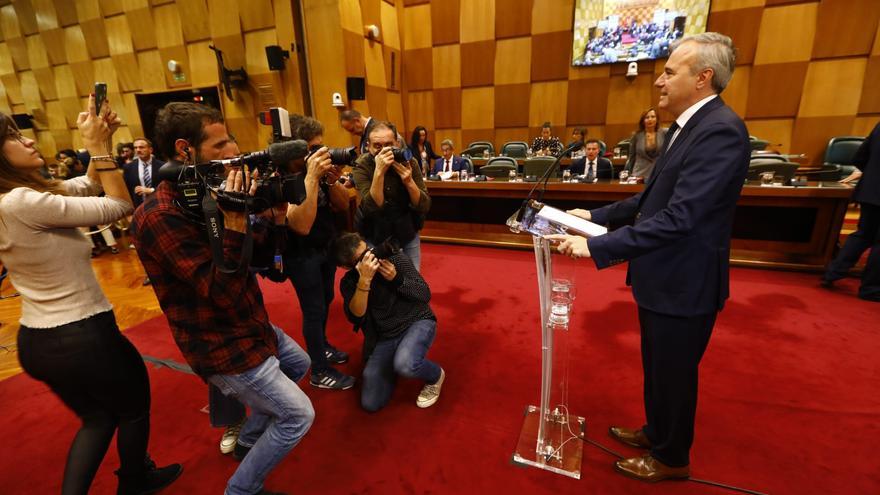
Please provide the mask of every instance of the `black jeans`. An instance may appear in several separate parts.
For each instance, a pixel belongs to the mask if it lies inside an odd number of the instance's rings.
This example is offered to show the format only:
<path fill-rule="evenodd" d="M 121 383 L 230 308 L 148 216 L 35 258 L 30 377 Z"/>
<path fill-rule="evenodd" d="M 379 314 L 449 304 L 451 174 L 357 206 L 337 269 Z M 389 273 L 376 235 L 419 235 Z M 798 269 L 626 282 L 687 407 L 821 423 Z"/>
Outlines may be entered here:
<path fill-rule="evenodd" d="M 326 326 L 330 304 L 334 297 L 334 283 L 336 266 L 325 253 L 315 252 L 284 261 L 292 284 L 297 294 L 303 316 L 303 334 L 308 352 L 312 365 L 312 373 L 318 373 L 326 370 L 330 366 L 324 353 L 327 344 L 326 335 Z"/>
<path fill-rule="evenodd" d="M 828 266 L 824 277 L 828 280 L 836 280 L 844 277 L 847 273 L 858 261 L 864 251 L 870 249 L 870 251 L 862 277 L 859 293 L 862 297 L 875 297 L 880 296 L 880 206 L 861 202 L 861 211 L 858 224 L 857 231 L 849 235 L 844 245 L 836 257 Z"/>
<path fill-rule="evenodd" d="M 698 389 L 698 366 L 710 339 L 717 313 L 688 317 L 677 317 L 658 313 L 639 307 L 639 317 L 641 329 L 641 346 L 644 377 L 644 397 L 647 422 L 643 429 L 652 446 L 651 455 L 668 466 L 679 467 L 689 465 L 689 451 L 693 441 Z"/>
<path fill-rule="evenodd" d="M 21 326 L 18 336 L 19 356 L 22 368 L 32 377 L 46 383 L 63 402 L 76 413 L 82 422 L 69 451 L 62 488 L 62 495 L 86 494 L 98 468 L 106 453 L 114 433 L 118 429 L 117 446 L 120 459 L 120 474 L 137 474 L 144 471 L 149 432 L 150 388 L 146 367 L 136 348 L 119 331 L 113 313 L 109 311 L 79 321 L 49 329 L 34 329 Z"/>

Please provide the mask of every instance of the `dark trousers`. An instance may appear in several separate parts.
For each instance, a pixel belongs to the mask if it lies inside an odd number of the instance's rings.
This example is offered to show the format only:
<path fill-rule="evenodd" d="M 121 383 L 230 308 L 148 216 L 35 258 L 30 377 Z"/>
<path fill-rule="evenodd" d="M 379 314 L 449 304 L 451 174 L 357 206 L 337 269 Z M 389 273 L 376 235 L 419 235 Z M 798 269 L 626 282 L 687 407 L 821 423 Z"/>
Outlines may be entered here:
<path fill-rule="evenodd" d="M 863 297 L 875 297 L 880 296 L 880 206 L 865 203 L 861 203 L 861 212 L 856 232 L 849 235 L 844 245 L 836 257 L 826 269 L 825 278 L 833 281 L 844 277 L 847 273 L 858 261 L 865 250 L 870 249 L 870 253 L 862 277 L 859 295 Z"/>
<path fill-rule="evenodd" d="M 334 286 L 336 266 L 324 253 L 313 252 L 289 260 L 285 259 L 286 269 L 298 297 L 303 317 L 302 330 L 307 349 L 312 365 L 312 373 L 318 373 L 326 370 L 329 366 L 325 353 L 327 343 L 326 336 L 326 326 L 330 304 L 334 297 Z"/>
<path fill-rule="evenodd" d="M 46 383 L 52 390 L 83 422 L 72 443 L 65 466 L 62 495 L 86 494 L 114 434 L 118 429 L 117 446 L 121 465 L 119 473 L 136 475 L 144 471 L 149 432 L 150 388 L 146 367 L 136 348 L 119 332 L 113 313 L 108 311 L 76 322 L 49 329 L 32 329 L 21 325 L 18 337 L 19 356 L 22 368 L 32 377 Z"/>
<path fill-rule="evenodd" d="M 678 317 L 661 314 L 639 307 L 639 316 L 641 331 L 641 347 L 644 376 L 644 398 L 647 424 L 642 428 L 652 445 L 651 454 L 666 465 L 679 467 L 689 465 L 689 451 L 693 441 L 698 388 L 698 366 L 709 341 L 716 317 L 716 313 L 691 317 Z"/>

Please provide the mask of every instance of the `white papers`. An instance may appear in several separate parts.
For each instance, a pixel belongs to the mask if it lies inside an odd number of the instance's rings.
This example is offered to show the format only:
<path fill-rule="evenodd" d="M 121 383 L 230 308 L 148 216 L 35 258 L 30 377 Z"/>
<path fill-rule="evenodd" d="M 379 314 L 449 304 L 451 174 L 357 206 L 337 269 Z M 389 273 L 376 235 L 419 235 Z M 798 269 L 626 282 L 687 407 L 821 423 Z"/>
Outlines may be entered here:
<path fill-rule="evenodd" d="M 538 211 L 537 216 L 557 224 L 565 226 L 571 231 L 590 237 L 602 235 L 607 233 L 607 228 L 579 217 L 570 214 L 558 209 L 546 205 Z"/>

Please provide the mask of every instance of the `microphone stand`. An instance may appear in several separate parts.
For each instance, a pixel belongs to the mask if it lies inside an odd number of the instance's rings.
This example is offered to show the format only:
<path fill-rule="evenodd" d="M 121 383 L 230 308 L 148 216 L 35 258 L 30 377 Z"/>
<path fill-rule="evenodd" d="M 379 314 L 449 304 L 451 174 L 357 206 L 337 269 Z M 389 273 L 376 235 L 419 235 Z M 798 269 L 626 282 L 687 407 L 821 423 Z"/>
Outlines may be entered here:
<path fill-rule="evenodd" d="M 529 201 L 533 199 L 533 194 L 540 184 L 541 188 L 538 197 L 538 202 L 542 201 L 546 186 L 550 176 L 557 168 L 563 157 L 570 153 L 583 144 L 582 142 L 578 141 L 568 146 L 559 153 L 553 163 L 538 180 L 529 192 L 522 204 L 515 214 L 517 221 L 521 221 L 526 207 Z"/>

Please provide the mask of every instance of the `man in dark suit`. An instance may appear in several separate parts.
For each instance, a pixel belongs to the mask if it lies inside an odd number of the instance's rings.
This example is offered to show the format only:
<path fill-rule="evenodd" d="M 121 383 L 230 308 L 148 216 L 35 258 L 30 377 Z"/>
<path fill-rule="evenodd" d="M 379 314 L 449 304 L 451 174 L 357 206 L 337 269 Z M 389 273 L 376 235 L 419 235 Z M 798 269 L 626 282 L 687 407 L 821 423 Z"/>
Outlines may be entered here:
<path fill-rule="evenodd" d="M 153 149 L 152 144 L 147 138 L 139 137 L 133 141 L 135 151 L 136 159 L 124 165 L 123 172 L 124 179 L 132 199 L 135 209 L 144 201 L 145 197 L 155 192 L 154 182 L 158 176 L 159 170 L 164 163 L 153 156 Z"/>
<path fill-rule="evenodd" d="M 359 138 L 359 144 L 357 148 L 359 154 L 367 153 L 368 136 L 374 122 L 373 118 L 362 115 L 358 110 L 351 109 L 342 112 L 340 115 L 340 125 L 349 133 Z"/>
<path fill-rule="evenodd" d="M 454 147 L 453 142 L 449 139 L 444 139 L 441 144 L 442 157 L 437 159 L 432 169 L 431 174 L 439 174 L 442 172 L 451 172 L 458 173 L 463 170 L 467 170 L 467 165 L 463 158 L 454 155 Z"/>
<path fill-rule="evenodd" d="M 830 288 L 836 280 L 844 277 L 860 258 L 866 249 L 871 249 L 863 272 L 859 293 L 859 298 L 880 303 L 880 123 L 878 123 L 856 152 L 854 163 L 861 173 L 860 178 L 852 199 L 860 204 L 861 210 L 857 231 L 849 235 L 843 247 L 836 257 L 828 266 L 822 280 L 822 285 Z"/>
<path fill-rule="evenodd" d="M 572 210 L 574 214 L 611 227 L 630 221 L 634 223 L 589 239 L 567 235 L 548 236 L 551 240 L 560 242 L 559 251 L 573 257 L 592 257 L 599 269 L 629 260 L 628 282 L 636 299 L 640 323 L 646 423 L 641 429 L 611 427 L 610 435 L 625 444 L 651 450 L 646 456 L 616 461 L 615 469 L 628 476 L 647 481 L 689 477 L 689 450 L 692 444 L 697 400 L 698 365 L 707 346 L 717 314 L 728 297 L 729 248 L 734 211 L 747 172 L 750 152 L 748 133 L 742 121 L 718 96 L 727 84 L 734 70 L 735 54 L 731 39 L 716 32 L 686 37 L 676 45 L 655 85 L 660 89 L 659 106 L 676 117 L 665 147 L 643 191 L 635 196 L 592 211 Z"/>
<path fill-rule="evenodd" d="M 585 142 L 585 157 L 574 161 L 569 169 L 572 175 L 584 175 L 588 180 L 597 179 L 611 179 L 613 175 L 612 163 L 606 158 L 599 156 L 600 146 L 599 141 L 594 139 L 590 139 Z"/>

